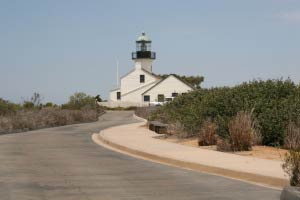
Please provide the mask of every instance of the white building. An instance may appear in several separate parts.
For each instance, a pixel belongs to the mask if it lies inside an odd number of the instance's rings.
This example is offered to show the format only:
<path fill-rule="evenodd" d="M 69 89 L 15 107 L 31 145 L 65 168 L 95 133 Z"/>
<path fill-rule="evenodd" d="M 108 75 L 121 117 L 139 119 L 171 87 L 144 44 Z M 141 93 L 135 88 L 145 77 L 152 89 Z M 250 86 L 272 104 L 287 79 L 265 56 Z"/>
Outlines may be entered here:
<path fill-rule="evenodd" d="M 134 69 L 125 75 L 120 78 L 120 87 L 117 88 L 110 91 L 109 98 L 108 102 L 102 102 L 101 105 L 109 107 L 118 107 L 141 106 L 148 106 L 150 102 L 163 102 L 167 99 L 193 90 L 193 87 L 184 82 L 175 76 L 171 75 L 163 79 L 159 76 L 154 74 L 152 71 L 152 64 L 156 57 L 156 53 L 151 51 L 151 40 L 147 37 L 145 33 L 141 33 L 143 34 L 137 39 L 136 44 L 136 51 L 132 53 L 132 58 L 134 61 Z"/>

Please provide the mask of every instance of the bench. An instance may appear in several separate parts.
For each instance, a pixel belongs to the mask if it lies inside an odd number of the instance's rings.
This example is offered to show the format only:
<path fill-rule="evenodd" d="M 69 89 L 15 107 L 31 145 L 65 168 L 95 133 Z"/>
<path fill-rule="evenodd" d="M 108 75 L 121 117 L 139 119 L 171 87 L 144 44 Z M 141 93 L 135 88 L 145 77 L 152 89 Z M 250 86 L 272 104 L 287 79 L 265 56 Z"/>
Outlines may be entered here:
<path fill-rule="evenodd" d="M 168 125 L 157 121 L 150 121 L 149 124 L 149 129 L 152 131 L 154 131 L 159 134 L 165 134 L 167 133 L 167 129 Z"/>

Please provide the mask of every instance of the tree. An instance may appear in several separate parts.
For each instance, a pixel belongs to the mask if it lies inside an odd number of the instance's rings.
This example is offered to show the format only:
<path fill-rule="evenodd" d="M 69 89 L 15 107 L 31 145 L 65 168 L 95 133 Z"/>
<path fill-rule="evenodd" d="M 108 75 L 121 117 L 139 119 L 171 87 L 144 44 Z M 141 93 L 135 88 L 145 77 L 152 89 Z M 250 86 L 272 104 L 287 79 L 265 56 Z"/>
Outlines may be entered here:
<path fill-rule="evenodd" d="M 95 98 L 86 94 L 82 92 L 76 92 L 78 93 L 73 93 L 75 94 L 69 97 L 69 102 L 63 106 L 63 108 L 74 109 L 92 108 L 94 108 L 96 107 Z"/>
<path fill-rule="evenodd" d="M 163 79 L 169 76 L 170 75 L 172 75 L 185 82 L 197 89 L 200 89 L 201 88 L 201 84 L 204 80 L 204 77 L 202 76 L 196 75 L 198 76 L 181 76 L 177 74 L 165 74 L 161 75 L 158 75 Z"/>
<path fill-rule="evenodd" d="M 30 101 L 24 101 L 23 104 L 23 108 L 28 109 L 33 109 L 34 107 L 34 103 L 33 103 Z"/>
<path fill-rule="evenodd" d="M 202 87 L 200 86 L 203 81 L 204 81 L 204 77 L 202 76 L 181 76 L 180 78 L 184 81 L 190 84 L 195 88 L 198 89 Z"/>
<path fill-rule="evenodd" d="M 37 108 L 41 109 L 42 107 L 42 98 L 40 94 L 36 92 L 34 92 L 34 93 L 30 99 L 31 100 L 24 100 L 23 103 L 23 108 L 28 109 L 32 109 Z"/>
<path fill-rule="evenodd" d="M 53 107 L 55 105 L 51 102 L 48 102 L 43 106 L 48 107 Z"/>
<path fill-rule="evenodd" d="M 101 99 L 100 95 L 97 95 L 95 98 L 97 102 L 102 102 L 102 97 Z"/>
<path fill-rule="evenodd" d="M 31 98 L 31 102 L 35 105 L 33 106 L 37 107 L 41 104 L 42 100 L 42 98 L 40 94 L 36 92 L 35 91 L 32 97 Z"/>

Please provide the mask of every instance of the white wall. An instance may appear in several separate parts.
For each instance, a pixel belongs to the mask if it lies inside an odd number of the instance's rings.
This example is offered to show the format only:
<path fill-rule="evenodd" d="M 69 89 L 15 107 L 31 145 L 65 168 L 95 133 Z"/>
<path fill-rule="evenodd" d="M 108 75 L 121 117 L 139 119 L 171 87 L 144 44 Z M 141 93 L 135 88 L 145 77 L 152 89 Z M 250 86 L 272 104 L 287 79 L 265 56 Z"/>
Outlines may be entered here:
<path fill-rule="evenodd" d="M 126 94 L 122 95 L 122 101 L 137 102 L 141 103 L 142 101 L 143 103 L 143 98 L 142 93 L 143 93 L 147 90 L 155 85 L 158 81 L 154 81 L 156 82 L 153 82 L 149 84 L 148 84 L 141 88 L 137 90 Z"/>
<path fill-rule="evenodd" d="M 109 96 L 109 101 L 118 101 L 117 98 L 117 92 L 120 92 L 120 89 L 116 90 L 110 91 Z"/>
<path fill-rule="evenodd" d="M 135 62 L 135 69 L 140 69 L 142 68 L 151 73 L 152 73 L 152 66 L 153 60 L 151 59 L 136 59 Z"/>
<path fill-rule="evenodd" d="M 127 102 L 118 101 L 116 102 L 110 101 L 108 102 L 98 102 L 99 105 L 112 108 L 121 107 L 125 108 L 130 107 L 138 107 L 149 106 L 149 104 L 147 103 L 143 103 L 139 102 L 141 103 Z"/>
<path fill-rule="evenodd" d="M 129 92 L 131 91 L 139 88 L 157 81 L 157 78 L 151 75 L 140 69 L 135 69 L 135 70 L 125 76 L 121 78 L 121 94 L 124 95 Z M 145 75 L 145 83 L 140 83 L 140 75 Z"/>
<path fill-rule="evenodd" d="M 150 95 L 150 101 L 157 101 L 158 94 L 162 94 L 166 97 L 165 98 L 171 97 L 174 92 L 179 94 L 186 93 L 193 90 L 192 88 L 184 83 L 173 76 L 171 75 L 163 81 L 161 82 L 149 91 L 144 94 L 145 95 Z"/>

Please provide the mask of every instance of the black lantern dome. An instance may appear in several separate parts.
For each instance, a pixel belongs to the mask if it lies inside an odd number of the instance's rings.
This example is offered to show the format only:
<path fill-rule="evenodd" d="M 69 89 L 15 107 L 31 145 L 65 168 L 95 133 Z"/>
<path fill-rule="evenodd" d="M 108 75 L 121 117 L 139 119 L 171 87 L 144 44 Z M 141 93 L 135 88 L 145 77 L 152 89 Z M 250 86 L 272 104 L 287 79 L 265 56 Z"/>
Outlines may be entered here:
<path fill-rule="evenodd" d="M 133 52 L 132 54 L 132 58 L 133 60 L 138 59 L 153 59 L 153 61 L 156 57 L 156 56 L 155 52 L 152 52 L 151 49 L 151 41 L 147 35 L 143 32 L 141 36 L 139 36 L 136 42 L 136 52 Z"/>

